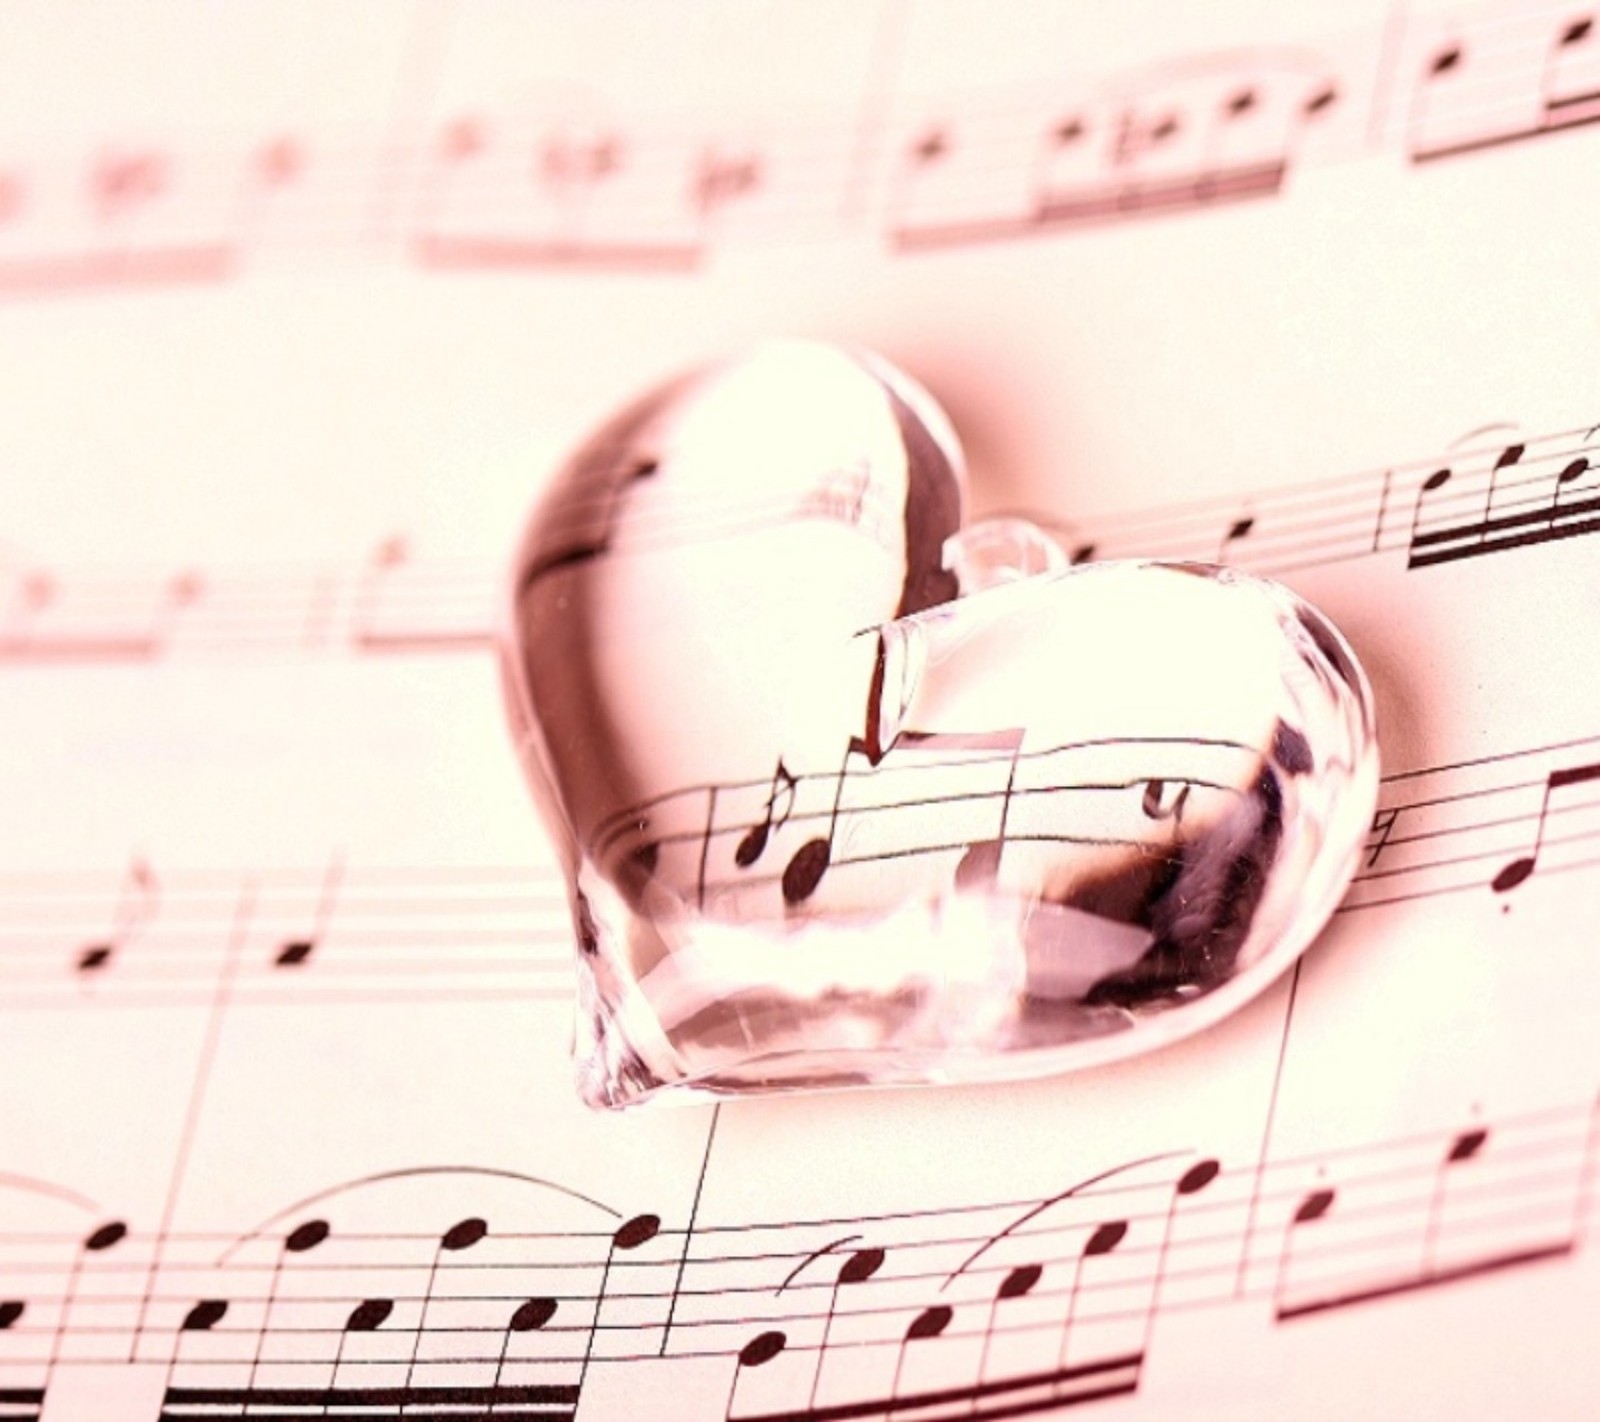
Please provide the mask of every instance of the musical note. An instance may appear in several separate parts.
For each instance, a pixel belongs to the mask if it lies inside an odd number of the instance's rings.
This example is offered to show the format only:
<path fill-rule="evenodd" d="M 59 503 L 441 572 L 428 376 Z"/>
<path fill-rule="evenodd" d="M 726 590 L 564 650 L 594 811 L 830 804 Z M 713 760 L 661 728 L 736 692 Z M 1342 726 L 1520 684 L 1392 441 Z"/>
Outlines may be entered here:
<path fill-rule="evenodd" d="M 424 1336 L 427 1330 L 429 1312 L 434 1303 L 441 1263 L 446 1255 L 459 1254 L 480 1243 L 489 1233 L 487 1221 L 473 1215 L 459 1221 L 443 1233 L 429 1263 L 427 1280 L 422 1295 L 403 1386 L 408 1390 L 413 1388 Z"/>
<path fill-rule="evenodd" d="M 274 968 L 299 968 L 310 962 L 322 940 L 333 912 L 344 870 L 343 856 L 336 855 L 330 860 L 314 912 L 311 930 L 306 936 L 285 938 L 280 944 L 273 959 Z"/>
<path fill-rule="evenodd" d="M 711 157 L 702 138 L 644 124 L 575 123 L 566 118 L 545 123 L 506 122 L 492 132 L 485 120 L 458 119 L 446 128 L 431 169 L 425 169 L 421 216 L 412 249 L 425 269 L 478 270 L 568 266 L 666 272 L 691 270 L 701 258 L 711 213 L 759 182 L 760 155 L 743 153 L 733 158 Z M 675 191 L 661 183 L 663 173 L 682 173 Z"/>
<path fill-rule="evenodd" d="M 842 1290 L 865 1284 L 877 1275 L 885 1263 L 886 1253 L 882 1248 L 868 1247 L 851 1252 L 840 1266 L 834 1278 L 823 1317 L 820 1340 L 815 1351 L 815 1359 L 807 1405 L 811 1409 L 816 1409 L 819 1390 Z"/>
<path fill-rule="evenodd" d="M 1600 122 L 1600 58 L 1593 53 L 1593 14 L 1563 17 L 1552 29 L 1544 30 L 1548 16 L 1529 15 L 1527 40 L 1484 26 L 1471 49 L 1459 38 L 1438 48 L 1427 61 L 1413 97 L 1408 144 L 1411 161 L 1421 163 L 1478 153 Z M 1492 84 L 1515 98 L 1496 105 L 1481 104 L 1477 90 Z M 1441 104 L 1441 88 L 1453 81 Z"/>
<path fill-rule="evenodd" d="M 1114 1251 L 1127 1235 L 1129 1226 L 1125 1219 L 1104 1221 L 1093 1230 L 1074 1260 L 1072 1281 L 1068 1294 L 1067 1307 L 1063 1320 L 1057 1358 L 1057 1368 L 1065 1377 L 1069 1370 L 1069 1349 L 1073 1341 L 1075 1316 L 1084 1283 L 1084 1271 L 1089 1260 L 1102 1258 Z"/>
<path fill-rule="evenodd" d="M 127 1224 L 119 1219 L 102 1223 L 81 1239 L 73 1256 L 61 1297 L 53 1331 L 43 1381 L 43 1394 L 47 1394 L 63 1361 L 65 1344 L 73 1329 L 73 1319 L 83 1281 L 84 1272 L 93 1257 L 104 1254 L 119 1245 L 128 1235 Z M 15 1317 L 21 1317 L 20 1307 Z"/>
<path fill-rule="evenodd" d="M 1254 516 L 1246 516 L 1235 520 L 1224 534 L 1216 552 L 1215 561 L 1224 564 L 1229 562 L 1232 548 L 1239 541 L 1248 537 L 1254 529 L 1255 521 Z"/>
<path fill-rule="evenodd" d="M 893 1376 L 889 1392 L 890 1400 L 898 1403 L 901 1399 L 901 1386 L 907 1354 L 911 1343 L 921 1340 L 932 1340 L 941 1337 L 954 1319 L 954 1310 L 947 1305 L 930 1305 L 916 1315 L 904 1333 L 896 1358 Z"/>
<path fill-rule="evenodd" d="M 977 1383 L 980 1388 L 988 1379 L 988 1368 L 991 1345 L 1001 1304 L 1007 1301 L 1022 1299 L 1032 1292 L 1043 1276 L 1043 1268 L 1038 1262 L 1013 1267 L 1003 1276 L 992 1297 L 977 1369 Z"/>
<path fill-rule="evenodd" d="M 110 968 L 136 935 L 152 922 L 159 909 L 159 885 L 148 865 L 142 858 L 135 856 L 128 865 L 114 913 L 111 932 L 106 938 L 90 942 L 81 947 L 76 957 L 75 970 L 81 979 L 87 979 Z"/>
<path fill-rule="evenodd" d="M 1496 894 L 1504 894 L 1518 887 L 1534 874 L 1544 845 L 1552 797 L 1565 790 L 1600 780 L 1600 762 L 1563 768 L 1552 771 L 1546 781 L 1530 853 L 1512 860 L 1499 870 L 1491 881 L 1491 887 Z"/>
<path fill-rule="evenodd" d="M 793 808 L 797 782 L 780 757 L 774 773 L 771 791 L 767 797 L 765 815 L 739 842 L 734 855 L 735 864 L 742 869 L 750 867 L 760 859 L 775 828 L 781 829 L 787 822 Z M 781 813 L 775 813 L 780 799 L 785 803 Z"/>
<path fill-rule="evenodd" d="M 661 1229 L 661 1220 L 657 1215 L 646 1213 L 628 1219 L 614 1231 L 609 1241 L 594 1299 L 593 1315 L 578 1377 L 577 1385 L 580 1393 L 592 1362 L 596 1337 L 602 1326 L 602 1315 L 613 1269 L 618 1261 L 618 1256 L 633 1253 L 657 1237 Z"/>
<path fill-rule="evenodd" d="M 734 1422 L 734 1407 L 740 1395 L 740 1385 L 746 1371 L 762 1368 L 782 1353 L 788 1344 L 787 1335 L 780 1330 L 767 1330 L 754 1336 L 739 1349 L 735 1356 L 735 1367 L 724 1414 L 725 1422 Z"/>
<path fill-rule="evenodd" d="M 257 1331 L 243 1392 L 246 1397 L 256 1395 L 266 1356 L 266 1345 L 272 1331 L 285 1269 L 291 1257 L 302 1256 L 324 1244 L 330 1236 L 331 1226 L 326 1219 L 318 1217 L 302 1221 L 282 1236 L 279 1247 L 274 1253 L 263 1302 L 260 1327 Z M 168 1404 L 189 1400 L 193 1389 L 173 1387 L 169 1381 L 167 1397 Z"/>
<path fill-rule="evenodd" d="M 1450 1226 L 1450 1202 L 1462 1177 L 1473 1173 L 1493 1142 L 1489 1128 L 1479 1126 L 1455 1133 L 1430 1170 L 1418 1175 L 1410 1189 L 1396 1199 L 1401 1187 L 1391 1182 L 1363 1182 L 1367 1200 L 1351 1206 L 1349 1219 L 1339 1228 L 1341 1193 L 1323 1185 L 1309 1192 L 1298 1202 L 1285 1233 L 1274 1296 L 1275 1317 L 1284 1321 L 1355 1306 L 1571 1255 L 1576 1240 L 1575 1211 L 1552 1210 L 1544 1217 L 1514 1220 L 1498 1239 L 1483 1238 L 1482 1218 L 1485 1202 L 1462 1193 L 1459 1227 Z M 1388 1213 L 1406 1212 L 1415 1231 L 1414 1260 L 1396 1270 L 1388 1259 L 1368 1261 L 1373 1197 L 1383 1199 Z M 1571 1200 L 1582 1203 L 1593 1158 L 1593 1129 L 1586 1133 L 1572 1175 Z M 1313 1226 L 1321 1248 L 1315 1252 L 1300 1236 Z M 1561 1198 L 1557 1184 L 1551 1201 Z"/>
<path fill-rule="evenodd" d="M 693 181 L 694 201 L 704 216 L 711 218 L 740 198 L 756 190 L 762 181 L 763 167 L 760 156 L 752 151 L 730 156 L 709 147 L 701 156 Z"/>
<path fill-rule="evenodd" d="M 834 848 L 843 809 L 846 786 L 856 776 L 868 776 L 891 756 L 903 764 L 906 756 L 915 753 L 947 755 L 952 752 L 976 752 L 974 765 L 993 766 L 1004 773 L 1004 785 L 992 795 L 980 790 L 973 799 L 998 798 L 998 823 L 994 836 L 968 840 L 954 874 L 959 886 L 974 885 L 992 881 L 999 868 L 1024 732 L 1020 727 L 973 733 L 899 731 L 888 745 L 879 746 L 876 737 L 852 736 L 834 780 L 835 788 L 825 833 L 802 844 L 785 866 L 781 883 L 784 902 L 793 907 L 810 900 L 834 863 Z M 943 833 L 930 842 L 928 849 L 945 848 L 949 833 Z M 866 762 L 866 769 L 852 772 L 850 763 L 853 757 Z"/>

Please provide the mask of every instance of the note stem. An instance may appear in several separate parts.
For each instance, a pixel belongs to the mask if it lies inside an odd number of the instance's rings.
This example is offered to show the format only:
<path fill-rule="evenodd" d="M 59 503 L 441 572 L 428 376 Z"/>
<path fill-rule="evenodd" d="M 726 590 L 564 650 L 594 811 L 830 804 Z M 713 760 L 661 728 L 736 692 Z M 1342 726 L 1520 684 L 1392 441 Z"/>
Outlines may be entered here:
<path fill-rule="evenodd" d="M 1139 1350 L 1140 1367 L 1148 1351 L 1160 1305 L 1160 1297 L 1165 1281 L 1173 1233 L 1180 1202 L 1206 1188 L 1220 1173 L 1220 1165 L 1215 1159 L 1204 1159 L 1189 1168 L 1177 1181 L 1169 1200 L 1154 1272 L 1151 1294 L 1145 1321 L 1144 1335 Z"/>
<path fill-rule="evenodd" d="M 1127 1234 L 1128 1226 L 1126 1219 L 1101 1223 L 1089 1237 L 1074 1263 L 1074 1270 L 1058 1351 L 1058 1369 L 1063 1370 L 1067 1367 L 1069 1350 L 1086 1261 L 1112 1252 Z M 1063 1383 L 1057 1382 L 1055 1391 L 1060 1392 Z"/>
<path fill-rule="evenodd" d="M 1487 1141 L 1487 1129 L 1475 1128 L 1457 1136 L 1436 1169 L 1425 1230 L 1419 1278 L 1426 1280 L 1434 1275 L 1437 1265 L 1437 1252 L 1449 1182 L 1453 1169 L 1476 1156 Z"/>
<path fill-rule="evenodd" d="M 1581 766 L 1561 768 L 1550 773 L 1545 784 L 1532 847 L 1529 854 L 1509 862 L 1491 879 L 1491 888 L 1497 894 L 1503 894 L 1518 887 L 1534 874 L 1542 851 L 1553 796 L 1563 789 L 1600 779 L 1600 762 Z"/>
<path fill-rule="evenodd" d="M 281 1285 L 282 1273 L 287 1256 L 306 1252 L 318 1246 L 328 1237 L 330 1230 L 327 1220 L 315 1219 L 303 1223 L 285 1235 L 274 1257 L 265 1298 L 261 1323 L 256 1333 L 255 1344 L 245 1387 L 247 1393 L 254 1390 L 263 1360 L 266 1341 L 269 1335 Z"/>
<path fill-rule="evenodd" d="M 1335 1202 L 1335 1193 L 1331 1189 L 1319 1188 L 1302 1197 L 1285 1229 L 1274 1278 L 1273 1297 L 1274 1316 L 1281 1321 L 1285 1315 L 1285 1295 L 1295 1246 L 1301 1228 L 1323 1218 Z"/>
<path fill-rule="evenodd" d="M 905 1362 L 910 1344 L 914 1341 L 938 1338 L 945 1332 L 953 1318 L 953 1310 L 947 1305 L 934 1305 L 926 1308 L 912 1321 L 902 1338 L 898 1352 L 890 1390 L 891 1401 L 898 1401 Z"/>
<path fill-rule="evenodd" d="M 63 1294 L 62 1302 L 52 1335 L 52 1341 L 44 1376 L 44 1390 L 48 1392 L 62 1357 L 62 1353 L 71 1325 L 71 1318 L 81 1284 L 83 1271 L 90 1256 L 105 1252 L 120 1243 L 128 1234 L 127 1225 L 121 1221 L 112 1221 L 100 1226 L 82 1239 L 73 1257 Z"/>
<path fill-rule="evenodd" d="M 482 1240 L 488 1232 L 487 1224 L 480 1218 L 472 1217 L 459 1222 L 444 1234 L 435 1245 L 420 1307 L 404 1384 L 409 1389 L 412 1385 L 426 1328 L 427 1317 L 434 1297 L 440 1265 L 445 1253 L 457 1253 L 470 1248 Z"/>
<path fill-rule="evenodd" d="M 659 1233 L 661 1220 L 653 1214 L 643 1214 L 626 1221 L 613 1234 L 609 1242 L 595 1299 L 593 1318 L 579 1372 L 578 1387 L 581 1392 L 594 1352 L 602 1320 L 602 1314 L 612 1269 L 618 1254 L 629 1252 L 642 1246 Z"/>
<path fill-rule="evenodd" d="M 815 1410 L 823 1368 L 827 1354 L 841 1290 L 848 1286 L 866 1282 L 878 1272 L 885 1260 L 885 1252 L 876 1247 L 856 1251 L 847 1258 L 839 1270 L 831 1290 L 821 1338 L 816 1355 L 807 1407 Z"/>

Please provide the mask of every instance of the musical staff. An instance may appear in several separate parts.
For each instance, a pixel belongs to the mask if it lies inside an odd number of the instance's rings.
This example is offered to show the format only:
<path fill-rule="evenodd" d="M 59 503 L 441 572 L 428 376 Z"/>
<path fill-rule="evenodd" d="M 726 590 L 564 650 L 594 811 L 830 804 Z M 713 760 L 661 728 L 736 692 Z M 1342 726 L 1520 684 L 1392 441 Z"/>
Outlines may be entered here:
<path fill-rule="evenodd" d="M 180 656 L 238 658 L 265 656 L 419 656 L 469 654 L 492 649 L 497 600 L 507 595 L 501 567 L 473 559 L 425 559 L 400 535 L 383 540 L 367 557 L 346 568 L 267 567 L 233 572 L 104 570 L 0 572 L 0 666 L 150 661 Z M 1203 500 L 1067 523 L 1046 511 L 1017 512 L 1058 536 L 1074 564 L 1128 558 L 1221 561 L 1269 576 L 1403 553 L 1403 572 L 1511 552 L 1600 533 L 1600 427 L 1588 425 L 1512 441 L 1478 439 L 1459 449 L 1376 469 L 1253 493 L 1240 500 Z M 724 521 L 648 519 L 629 529 L 612 556 L 688 544 L 802 517 L 842 522 L 877 542 L 885 515 L 881 494 L 851 482 L 851 471 L 840 471 L 799 506 L 756 498 Z M 566 547 L 552 551 L 551 567 L 574 554 Z"/>
<path fill-rule="evenodd" d="M 722 1360 L 729 1373 L 727 1417 L 823 1419 L 914 1408 L 930 1416 L 1019 1415 L 1139 1390 L 1143 1359 L 1161 1346 L 1165 1317 L 1232 1306 L 1239 1297 L 1267 1299 L 1277 1326 L 1314 1327 L 1317 1316 L 1513 1268 L 1558 1267 L 1580 1250 L 1591 1213 L 1599 1107 L 1594 1101 L 1239 1168 L 1190 1154 L 1128 1162 L 1044 1199 L 1014 1199 L 804 1221 L 672 1222 L 647 1213 L 628 1218 L 550 1183 L 463 1167 L 400 1172 L 341 1185 L 245 1236 L 174 1233 L 148 1299 L 115 1282 L 141 1276 L 136 1261 L 117 1269 L 117 1253 L 149 1248 L 136 1227 L 107 1222 L 81 1238 L 63 1267 L 58 1230 L 0 1229 L 0 1260 L 28 1294 L 8 1306 L 0 1336 L 0 1384 L 37 1409 L 56 1369 L 123 1362 L 140 1305 L 161 1321 L 134 1364 L 162 1370 L 162 1417 L 241 1416 L 267 1408 L 284 1415 L 427 1415 L 438 1407 L 575 1409 L 592 1370 L 645 1358 Z M 1245 1215 L 1254 1197 L 1265 1225 L 1236 1294 Z M 79 1280 L 91 1263 L 106 1276 L 92 1303 L 79 1301 Z M 43 1364 L 44 1386 L 9 1386 Z"/>
<path fill-rule="evenodd" d="M 1475 23 L 1454 27 L 1448 38 L 1426 56 L 1413 89 L 1408 141 L 1409 159 L 1419 164 L 1480 153 L 1584 127 L 1600 119 L 1600 58 L 1593 39 L 1595 13 L 1550 5 L 1519 15 L 1485 15 Z"/>
<path fill-rule="evenodd" d="M 0 1002 L 9 1008 L 77 1003 L 124 1007 L 206 1003 L 215 987 L 240 891 L 247 880 L 259 890 L 231 994 L 237 1007 L 281 1006 L 303 1001 L 362 1003 L 497 999 L 556 1002 L 569 998 L 573 932 L 562 883 L 553 868 L 533 865 L 394 866 L 351 864 L 336 855 L 325 866 L 267 872 L 160 868 L 161 898 L 131 909 L 128 873 L 76 871 L 0 874 Z M 1533 877 L 1600 869 L 1600 740 L 1598 736 L 1498 756 L 1395 773 L 1386 777 L 1362 865 L 1339 913 L 1352 914 L 1437 896 L 1475 894 L 1498 906 Z M 732 811 L 715 834 L 730 878 L 743 876 L 737 858 L 764 824 L 759 809 L 748 824 Z M 1172 813 L 1184 789 L 1139 782 L 1133 788 L 1137 814 Z M 138 953 L 115 954 L 103 925 L 124 922 L 138 912 Z M 769 786 L 722 787 L 720 803 L 760 805 Z M 86 972 L 94 975 L 95 993 L 86 1000 L 80 987 Z M 703 825 L 692 837 L 697 857 L 706 845 Z"/>
<path fill-rule="evenodd" d="M 412 114 L 402 141 L 377 129 L 262 120 L 261 128 L 203 135 L 176 129 L 61 137 L 0 153 L 0 293 L 24 294 L 227 281 L 280 253 L 402 261 L 423 272 L 616 271 L 682 276 L 696 271 L 720 245 L 806 229 L 880 231 L 897 253 L 1072 231 L 1279 197 L 1300 164 L 1374 155 L 1398 147 L 1414 165 L 1473 156 L 1588 127 L 1600 118 L 1600 58 L 1592 14 L 1551 3 L 1510 17 L 1484 6 L 1423 37 L 1405 63 L 1386 67 L 1381 33 L 1328 34 L 1325 46 L 1177 53 L 1131 72 L 1035 82 L 1019 91 L 917 95 L 918 112 L 893 123 L 874 105 L 847 123 L 832 109 L 778 117 L 751 105 L 710 119 L 681 109 L 656 111 L 621 93 L 602 119 L 544 106 L 466 102 Z M 860 155 L 884 150 L 891 159 L 863 173 Z M 876 182 L 871 203 L 860 201 L 863 179 Z M 369 220 L 375 202 L 390 220 Z"/>

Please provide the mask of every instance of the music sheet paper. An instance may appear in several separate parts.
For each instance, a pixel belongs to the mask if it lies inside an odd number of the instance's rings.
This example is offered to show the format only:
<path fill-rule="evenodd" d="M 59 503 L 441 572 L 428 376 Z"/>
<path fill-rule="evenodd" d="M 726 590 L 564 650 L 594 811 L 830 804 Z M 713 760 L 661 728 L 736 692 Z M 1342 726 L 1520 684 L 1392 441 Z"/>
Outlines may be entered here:
<path fill-rule="evenodd" d="M 1600 1113 L 1593 899 L 1600 880 L 1599 544 L 1600 38 L 1587 5 L 1024 3 L 285 3 L 11 6 L 0 42 L 0 1280 L 0 1417 L 783 1418 L 1592 1416 L 1600 1402 Z M 572 1092 L 566 902 L 508 742 L 491 642 L 511 546 L 542 478 L 605 412 L 669 373 L 777 333 L 865 343 L 907 368 L 945 403 L 968 445 L 976 506 L 1045 517 L 1080 561 L 1137 554 L 1225 561 L 1281 577 L 1341 624 L 1375 680 L 1386 772 L 1370 845 L 1342 910 L 1299 967 L 1234 1020 L 1129 1064 L 1013 1087 L 830 1094 L 593 1115 Z"/>

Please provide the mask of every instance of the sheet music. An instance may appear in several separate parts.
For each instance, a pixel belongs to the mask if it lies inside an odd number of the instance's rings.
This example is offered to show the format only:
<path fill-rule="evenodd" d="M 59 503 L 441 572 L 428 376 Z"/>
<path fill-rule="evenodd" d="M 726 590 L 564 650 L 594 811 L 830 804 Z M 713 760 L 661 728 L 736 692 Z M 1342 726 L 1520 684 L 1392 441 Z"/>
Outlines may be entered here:
<path fill-rule="evenodd" d="M 960 5 L 951 0 L 794 4 L 173 4 L 17 11 L 0 50 L 0 1081 L 0 1417 L 459 1416 L 773 1418 L 1089 1416 L 1589 1415 L 1599 1391 L 1595 1222 L 1600 1106 L 1590 902 L 1600 865 L 1600 715 L 1592 636 L 1600 447 L 1593 225 L 1600 203 L 1600 35 L 1584 5 Z M 593 1115 L 572 1092 L 566 903 L 509 745 L 491 646 L 507 560 L 541 478 L 605 412 L 662 376 L 773 333 L 862 342 L 907 368 L 946 404 L 969 449 L 977 507 L 1038 515 L 1081 561 L 1138 554 L 1229 561 L 1283 578 L 1339 622 L 1374 677 L 1385 782 L 1362 871 L 1326 934 L 1279 985 L 1220 1027 L 1134 1062 L 1021 1086 L 835 1094 Z"/>

